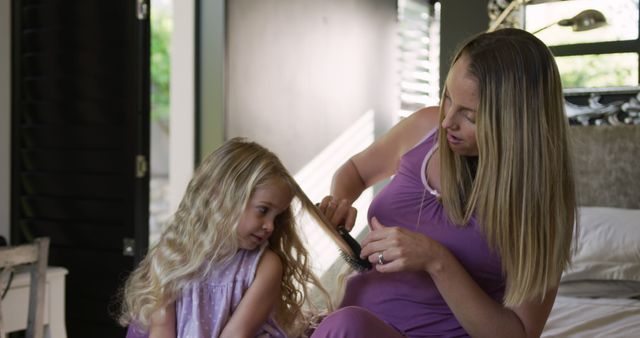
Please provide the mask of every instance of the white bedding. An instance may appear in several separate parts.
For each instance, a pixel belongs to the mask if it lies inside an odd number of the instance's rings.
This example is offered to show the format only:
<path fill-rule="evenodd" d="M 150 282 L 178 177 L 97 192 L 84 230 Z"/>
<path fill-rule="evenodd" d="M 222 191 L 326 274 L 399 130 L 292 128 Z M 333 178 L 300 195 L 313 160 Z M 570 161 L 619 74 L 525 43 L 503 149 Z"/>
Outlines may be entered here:
<path fill-rule="evenodd" d="M 542 336 L 547 338 L 556 337 L 578 337 L 593 338 L 597 337 L 618 338 L 640 338 L 640 300 L 636 299 L 614 298 L 579 298 L 558 296 L 553 307 Z"/>

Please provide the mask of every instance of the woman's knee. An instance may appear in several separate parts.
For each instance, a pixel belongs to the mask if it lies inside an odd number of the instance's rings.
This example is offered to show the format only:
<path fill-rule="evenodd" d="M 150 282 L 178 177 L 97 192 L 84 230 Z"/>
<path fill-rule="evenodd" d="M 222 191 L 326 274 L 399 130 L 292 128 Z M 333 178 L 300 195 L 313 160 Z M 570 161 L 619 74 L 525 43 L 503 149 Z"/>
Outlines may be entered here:
<path fill-rule="evenodd" d="M 327 338 L 350 337 L 374 337 L 383 332 L 392 333 L 400 337 L 402 336 L 393 328 L 369 311 L 361 307 L 353 306 L 349 306 L 340 309 L 334 312 L 325 318 L 314 331 L 312 338 Z"/>
<path fill-rule="evenodd" d="M 353 306 L 347 306 L 336 311 L 327 317 L 323 322 L 323 323 L 328 320 L 328 324 L 338 325 L 343 327 L 346 326 L 352 326 L 356 327 L 369 325 L 373 321 L 378 321 L 379 319 L 369 311 L 361 307 Z"/>

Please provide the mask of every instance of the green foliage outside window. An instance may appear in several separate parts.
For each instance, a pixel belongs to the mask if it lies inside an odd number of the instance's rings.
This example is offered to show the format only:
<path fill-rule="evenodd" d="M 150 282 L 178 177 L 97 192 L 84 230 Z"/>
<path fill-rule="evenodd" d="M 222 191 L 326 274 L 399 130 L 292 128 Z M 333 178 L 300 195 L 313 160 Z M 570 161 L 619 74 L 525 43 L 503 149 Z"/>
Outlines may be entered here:
<path fill-rule="evenodd" d="M 556 59 L 561 76 L 564 88 L 581 88 L 604 87 L 637 86 L 638 76 L 638 61 L 636 53 L 624 53 L 622 54 L 607 54 L 575 56 L 557 57 Z"/>
<path fill-rule="evenodd" d="M 172 23 L 170 15 L 163 11 L 152 11 L 151 20 L 151 105 L 151 117 L 152 121 L 160 122 L 161 125 L 168 128 L 169 112 L 170 65 L 170 42 L 172 27 Z"/>

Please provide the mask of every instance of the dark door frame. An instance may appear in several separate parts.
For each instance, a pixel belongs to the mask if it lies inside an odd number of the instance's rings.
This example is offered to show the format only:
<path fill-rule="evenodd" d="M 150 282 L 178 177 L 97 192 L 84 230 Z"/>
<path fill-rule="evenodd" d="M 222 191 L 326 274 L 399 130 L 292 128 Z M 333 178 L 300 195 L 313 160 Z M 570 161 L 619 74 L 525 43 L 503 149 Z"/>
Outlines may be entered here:
<path fill-rule="evenodd" d="M 118 292 L 124 279 L 146 251 L 148 246 L 149 174 L 149 127 L 150 91 L 148 2 L 128 0 L 12 0 L 11 181 L 11 240 L 16 244 L 27 242 L 38 236 L 51 237 L 50 265 L 67 267 L 66 310 L 68 336 L 75 337 L 103 337 L 124 336 L 124 330 L 116 325 Z M 146 5 L 146 11 L 138 12 L 135 5 Z"/>

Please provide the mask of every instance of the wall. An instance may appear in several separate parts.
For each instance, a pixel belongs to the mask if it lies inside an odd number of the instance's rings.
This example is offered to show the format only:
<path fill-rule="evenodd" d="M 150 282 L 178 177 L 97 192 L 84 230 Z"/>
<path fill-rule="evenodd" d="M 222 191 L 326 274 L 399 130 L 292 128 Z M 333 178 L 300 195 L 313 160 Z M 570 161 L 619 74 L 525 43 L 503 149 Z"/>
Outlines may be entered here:
<path fill-rule="evenodd" d="M 397 80 L 394 76 L 394 27 L 396 16 L 396 1 L 385 0 L 313 1 L 266 1 L 236 0 L 227 4 L 227 39 L 226 136 L 249 136 L 277 150 L 283 150 L 281 156 L 286 165 L 296 172 L 326 145 L 369 109 L 374 110 L 377 135 L 390 127 L 397 101 Z M 460 43 L 470 36 L 486 30 L 489 24 L 486 0 L 441 1 L 441 36 L 440 77 L 441 87 L 445 80 L 453 54 Z"/>
<path fill-rule="evenodd" d="M 11 91 L 10 63 L 11 57 L 10 51 L 11 37 L 11 11 L 10 0 L 0 0 L 0 234 L 9 240 L 10 208 L 10 132 L 11 121 L 10 119 L 11 103 L 10 95 Z"/>
<path fill-rule="evenodd" d="M 226 137 L 246 136 L 264 144 L 279 154 L 286 166 L 294 173 L 300 170 L 329 144 L 368 112 L 373 112 L 376 131 L 388 130 L 398 104 L 398 82 L 395 76 L 395 27 L 397 12 L 395 0 L 332 0 L 324 1 L 302 0 L 235 0 L 227 2 L 227 56 Z"/>
<path fill-rule="evenodd" d="M 489 19 L 487 9 L 487 1 L 468 0 L 454 1 L 445 1 L 441 1 L 441 33 L 440 80 L 440 88 L 442 88 L 446 78 L 453 55 L 461 43 L 471 36 L 487 30 L 489 26 Z"/>
<path fill-rule="evenodd" d="M 396 0 L 235 0 L 227 1 L 225 127 L 226 137 L 245 136 L 266 146 L 276 153 L 291 172 L 312 201 L 318 201 L 329 193 L 332 174 L 347 159 L 371 143 L 375 137 L 388 130 L 399 107 L 399 97 L 396 61 L 396 33 L 397 13 Z M 338 258 L 338 251 L 319 227 L 310 226 L 313 222 L 301 221 L 303 236 L 309 240 L 309 248 L 317 273 L 322 276 Z M 371 189 L 367 189 L 354 205 L 360 211 L 353 233 L 359 234 L 366 226 L 366 210 L 373 194 Z"/>
<path fill-rule="evenodd" d="M 195 64 L 195 0 L 176 0 L 172 1 L 173 9 L 173 25 L 171 51 L 170 124 L 169 153 L 169 196 L 170 214 L 176 210 L 181 200 L 194 169 L 195 145 L 194 127 L 195 95 L 195 76 L 194 72 Z"/>

